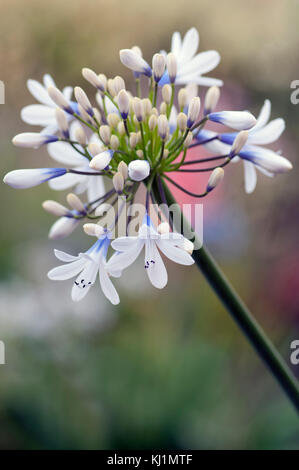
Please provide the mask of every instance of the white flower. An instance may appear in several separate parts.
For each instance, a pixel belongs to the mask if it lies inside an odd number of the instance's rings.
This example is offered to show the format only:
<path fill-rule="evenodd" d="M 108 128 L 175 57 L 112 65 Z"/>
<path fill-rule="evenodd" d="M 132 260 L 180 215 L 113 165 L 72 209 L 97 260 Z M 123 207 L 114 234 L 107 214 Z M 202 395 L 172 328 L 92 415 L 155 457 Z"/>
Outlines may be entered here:
<path fill-rule="evenodd" d="M 3 182 L 16 189 L 25 189 L 33 187 L 43 183 L 49 180 L 61 177 L 61 175 L 65 175 L 67 170 L 64 168 L 41 168 L 37 169 L 21 169 L 12 171 L 6 174 L 3 180 Z"/>
<path fill-rule="evenodd" d="M 87 190 L 88 201 L 92 201 L 104 195 L 105 191 L 103 177 L 99 175 L 92 176 L 68 173 L 56 179 L 56 181 L 52 180 L 49 184 L 52 189 L 57 190 L 65 190 L 75 186 L 75 193 L 80 194 Z M 92 174 L 93 170 L 89 166 L 90 161 L 74 149 L 67 142 L 56 142 L 48 145 L 47 149 L 50 156 L 55 160 L 69 168 L 75 169 L 79 171 L 85 171 Z M 78 125 L 75 121 L 70 127 L 70 138 L 75 141 L 75 132 Z M 89 141 L 96 143 L 102 147 L 102 145 L 98 137 L 94 133 Z M 78 145 L 77 148 L 82 151 L 84 151 L 82 147 Z"/>
<path fill-rule="evenodd" d="M 271 104 L 270 100 L 265 100 L 264 104 L 257 119 L 256 125 L 248 131 L 248 137 L 247 142 L 238 155 L 244 160 L 244 169 L 245 189 L 247 193 L 252 193 L 255 189 L 257 180 L 256 169 L 268 176 L 273 176 L 277 173 L 287 172 L 292 169 L 292 165 L 289 160 L 270 149 L 261 146 L 270 144 L 278 140 L 285 128 L 285 121 L 280 117 L 269 122 L 271 111 Z M 228 150 L 230 144 L 232 143 L 236 135 L 235 133 L 228 133 L 219 135 L 220 145 L 227 144 L 226 147 Z"/>
<path fill-rule="evenodd" d="M 115 305 L 119 303 L 119 297 L 115 288 L 110 279 L 110 274 L 117 278 L 120 272 L 108 269 L 106 259 L 107 252 L 110 242 L 109 236 L 105 235 L 98 239 L 94 245 L 86 253 L 81 253 L 77 256 L 73 256 L 61 251 L 54 250 L 55 256 L 66 264 L 57 267 L 49 271 L 48 276 L 51 280 L 66 280 L 78 276 L 74 283 L 71 294 L 74 301 L 78 301 L 84 298 L 87 293 L 96 280 L 98 272 L 99 276 L 100 285 L 104 294 L 111 303 Z"/>
<path fill-rule="evenodd" d="M 184 239 L 183 235 L 176 233 L 168 233 L 160 234 L 154 227 L 149 216 L 145 215 L 143 222 L 139 230 L 138 236 L 120 237 L 112 242 L 112 246 L 118 253 L 112 256 L 108 263 L 108 269 L 122 270 L 126 268 L 134 262 L 145 246 L 145 262 L 144 266 L 150 281 L 156 288 L 162 289 L 167 283 L 168 278 L 165 266 L 158 249 L 159 248 L 166 257 L 175 262 L 184 265 L 190 265 L 194 263 L 193 259 L 184 249 Z"/>
<path fill-rule="evenodd" d="M 50 75 L 46 74 L 43 78 L 43 84 L 35 80 L 29 79 L 27 82 L 27 86 L 30 92 L 33 96 L 40 104 L 35 104 L 24 107 L 21 111 L 21 117 L 27 124 L 36 125 L 44 127 L 43 133 L 48 134 L 55 134 L 58 130 L 58 128 L 55 113 L 57 106 L 49 96 L 47 91 L 50 86 L 56 87 L 55 83 Z M 70 101 L 73 89 L 69 86 L 64 88 L 62 92 L 67 101 Z M 67 119 L 71 119 L 70 115 Z"/>
<path fill-rule="evenodd" d="M 179 32 L 175 32 L 172 37 L 171 48 L 171 52 L 175 55 L 177 63 L 177 72 L 175 80 L 175 85 L 181 85 L 191 83 L 206 86 L 220 86 L 224 83 L 220 80 L 208 77 L 203 77 L 202 75 L 211 71 L 220 63 L 220 56 L 218 52 L 213 50 L 196 54 L 199 43 L 199 36 L 198 31 L 194 28 L 190 28 L 182 39 Z M 169 77 L 167 71 L 158 84 L 163 85 L 169 82 Z"/>

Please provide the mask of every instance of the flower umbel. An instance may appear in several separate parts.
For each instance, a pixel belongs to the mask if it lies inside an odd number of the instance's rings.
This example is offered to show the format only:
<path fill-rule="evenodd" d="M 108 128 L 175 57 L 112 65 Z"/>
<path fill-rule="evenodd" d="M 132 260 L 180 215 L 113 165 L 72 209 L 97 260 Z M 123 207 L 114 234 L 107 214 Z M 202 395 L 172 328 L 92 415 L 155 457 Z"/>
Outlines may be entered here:
<path fill-rule="evenodd" d="M 50 229 L 49 237 L 55 240 L 66 237 L 82 224 L 85 234 L 99 238 L 90 249 L 76 257 L 55 249 L 55 256 L 66 264 L 49 271 L 49 279 L 62 280 L 76 277 L 72 290 L 73 300 L 81 300 L 95 283 L 98 272 L 103 293 L 114 305 L 120 301 L 109 276 L 116 277 L 137 259 L 144 247 L 144 268 L 152 285 L 160 289 L 167 284 L 167 272 L 160 253 L 182 266 L 195 263 L 192 257 L 193 243 L 175 230 L 171 219 L 167 219 L 165 211 L 158 207 L 155 219 L 150 215 L 157 197 L 166 204 L 165 185 L 169 184 L 196 198 L 204 198 L 219 185 L 224 175 L 224 168 L 239 157 L 244 160 L 247 193 L 255 187 L 255 168 L 269 175 L 286 171 L 293 167 L 287 159 L 261 146 L 275 141 L 284 129 L 284 120 L 277 119 L 267 124 L 270 114 L 270 102 L 266 101 L 257 121 L 249 111 L 216 111 L 220 94 L 220 80 L 204 76 L 218 65 L 221 56 L 215 51 L 197 53 L 199 37 L 196 28 L 191 28 L 182 39 L 180 33 L 173 33 L 170 53 L 157 53 L 147 62 L 138 46 L 120 51 L 120 59 L 123 65 L 132 70 L 137 91 L 128 90 L 122 76 L 109 78 L 88 68 L 82 70 L 83 76 L 96 93 L 94 101 L 80 86 L 74 89 L 75 101 L 71 101 L 72 88 L 67 87 L 61 92 L 49 75 L 45 75 L 43 85 L 33 80 L 28 80 L 28 88 L 39 103 L 22 109 L 22 117 L 27 124 L 39 125 L 45 128 L 40 132 L 18 134 L 12 141 L 16 146 L 37 148 L 46 144 L 49 155 L 63 168 L 46 168 L 10 171 L 4 178 L 4 182 L 15 188 L 28 188 L 48 181 L 52 190 L 74 190 L 67 197 L 67 206 L 50 200 L 43 202 L 43 208 L 58 218 Z M 145 188 L 144 217 L 136 236 L 129 235 L 132 218 L 130 210 L 140 185 Z M 193 193 L 172 178 L 172 174 L 186 172 L 201 173 L 209 176 L 199 192 Z M 189 159 L 189 149 L 204 145 L 216 154 L 208 158 Z M 210 86 L 203 101 L 197 94 L 197 85 Z M 219 125 L 219 133 L 205 129 L 211 120 Z M 223 133 L 220 126 L 227 126 L 239 132 Z M 114 240 L 112 234 L 123 226 L 123 233 Z M 110 249 L 115 251 L 107 261 Z M 186 85 L 178 91 L 176 85 Z"/>

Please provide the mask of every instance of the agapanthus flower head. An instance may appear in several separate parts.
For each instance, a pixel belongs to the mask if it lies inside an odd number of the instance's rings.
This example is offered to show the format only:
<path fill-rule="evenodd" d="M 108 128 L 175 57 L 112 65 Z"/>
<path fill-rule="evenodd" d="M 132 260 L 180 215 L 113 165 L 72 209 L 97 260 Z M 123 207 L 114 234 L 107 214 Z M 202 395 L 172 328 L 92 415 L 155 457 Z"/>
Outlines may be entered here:
<path fill-rule="evenodd" d="M 122 76 L 108 77 L 83 67 L 82 75 L 96 90 L 95 102 L 80 86 L 74 89 L 76 102 L 71 101 L 72 89 L 66 88 L 61 92 L 49 76 L 45 76 L 44 86 L 32 80 L 28 84 L 31 92 L 42 104 L 22 111 L 28 123 L 46 126 L 41 132 L 19 134 L 12 140 L 16 146 L 37 147 L 47 144 L 48 153 L 56 162 L 56 167 L 10 171 L 4 178 L 4 182 L 15 188 L 28 188 L 48 181 L 51 189 L 72 191 L 66 197 L 66 203 L 48 200 L 43 203 L 43 208 L 57 219 L 50 229 L 49 237 L 55 240 L 66 237 L 81 226 L 86 235 L 96 237 L 97 241 L 85 252 L 75 256 L 56 250 L 55 255 L 64 264 L 48 272 L 51 280 L 66 280 L 75 277 L 71 295 L 74 300 L 81 300 L 95 283 L 98 274 L 103 293 L 114 305 L 120 301 L 110 276 L 117 277 L 136 260 L 144 248 L 144 269 L 154 287 L 163 288 L 167 282 L 167 273 L 161 254 L 181 265 L 193 265 L 192 253 L 195 248 L 192 233 L 188 238 L 178 232 L 173 215 L 169 217 L 166 194 L 172 186 L 194 198 L 202 199 L 214 191 L 224 177 L 224 168 L 240 157 L 246 167 L 246 191 L 252 190 L 255 185 L 255 167 L 269 175 L 290 170 L 291 164 L 286 158 L 262 146 L 275 141 L 284 129 L 284 120 L 277 119 L 267 124 L 270 114 L 270 102 L 266 101 L 257 120 L 249 111 L 226 111 L 216 110 L 219 101 L 221 80 L 203 76 L 219 64 L 220 56 L 215 50 L 197 54 L 199 38 L 196 28 L 191 28 L 182 39 L 179 33 L 174 33 L 170 53 L 156 53 L 148 64 L 137 46 L 119 51 L 121 62 L 133 72 L 137 91 L 128 90 Z M 198 179 L 199 190 L 195 193 L 174 179 L 173 174 L 193 173 L 207 176 L 206 180 Z M 132 234 L 136 195 L 141 185 L 146 190 L 137 232 Z M 214 152 L 214 156 L 194 159 L 190 157 L 189 149 L 202 146 Z M 210 86 L 204 98 L 204 107 L 198 94 L 198 85 Z M 210 121 L 219 125 L 220 133 L 206 129 Z M 237 131 L 223 133 L 223 125 Z M 178 91 L 175 85 L 187 85 Z"/>

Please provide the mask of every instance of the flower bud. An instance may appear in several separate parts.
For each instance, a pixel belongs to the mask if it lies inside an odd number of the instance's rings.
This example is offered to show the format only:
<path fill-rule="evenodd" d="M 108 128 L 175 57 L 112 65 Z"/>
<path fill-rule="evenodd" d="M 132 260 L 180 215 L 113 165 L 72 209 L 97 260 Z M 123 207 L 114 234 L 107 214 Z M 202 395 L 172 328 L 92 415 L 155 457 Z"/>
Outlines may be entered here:
<path fill-rule="evenodd" d="M 46 144 L 53 142 L 58 141 L 58 137 L 53 135 L 48 135 L 40 133 L 26 132 L 27 133 L 22 133 L 17 135 L 12 139 L 12 143 L 16 146 L 20 147 L 33 148 L 38 148 L 43 145 Z"/>
<path fill-rule="evenodd" d="M 160 114 L 166 115 L 167 113 L 167 105 L 164 101 L 162 102 L 161 102 L 159 110 L 160 110 Z"/>
<path fill-rule="evenodd" d="M 135 148 L 138 142 L 137 134 L 135 132 L 131 132 L 133 133 L 130 133 L 129 142 L 130 146 L 132 149 Z"/>
<path fill-rule="evenodd" d="M 130 97 L 128 93 L 123 89 L 118 94 L 117 98 L 118 104 L 122 118 L 125 119 L 126 119 L 129 113 L 130 109 Z"/>
<path fill-rule="evenodd" d="M 105 145 L 109 145 L 110 141 L 111 134 L 111 130 L 109 126 L 107 125 L 104 125 L 100 126 L 99 132 L 101 140 L 103 141 Z"/>
<path fill-rule="evenodd" d="M 94 114 L 93 119 L 97 121 L 96 122 L 97 124 L 101 124 L 102 122 L 102 117 L 100 111 L 96 108 L 94 106 L 93 110 Z"/>
<path fill-rule="evenodd" d="M 48 91 L 49 96 L 56 105 L 64 110 L 70 114 L 74 113 L 69 102 L 66 99 L 60 90 L 53 86 L 50 86 L 47 91 Z"/>
<path fill-rule="evenodd" d="M 191 144 L 193 140 L 193 135 L 191 131 L 189 131 L 185 140 L 184 141 L 183 146 L 184 148 L 188 148 Z"/>
<path fill-rule="evenodd" d="M 61 108 L 57 108 L 55 112 L 56 119 L 58 126 L 61 131 L 64 138 L 69 139 L 69 131 L 68 120 L 66 114 Z"/>
<path fill-rule="evenodd" d="M 123 192 L 124 186 L 124 178 L 122 174 L 123 173 L 118 172 L 116 173 L 115 173 L 112 180 L 113 184 L 114 187 L 117 193 L 120 194 Z"/>
<path fill-rule="evenodd" d="M 120 118 L 118 114 L 114 113 L 110 113 L 109 115 L 108 113 L 107 119 L 108 125 L 113 128 L 116 128 L 119 122 L 120 122 Z"/>
<path fill-rule="evenodd" d="M 119 76 L 116 76 L 113 81 L 114 88 L 116 96 L 118 94 L 119 94 L 120 91 L 125 89 L 125 83 L 123 78 Z"/>
<path fill-rule="evenodd" d="M 116 150 L 119 148 L 119 143 L 120 145 L 118 137 L 116 135 L 112 135 L 110 139 L 110 145 L 111 149 Z"/>
<path fill-rule="evenodd" d="M 99 87 L 102 92 L 105 92 L 107 89 L 107 77 L 103 74 L 99 74 L 98 76 L 100 84 Z"/>
<path fill-rule="evenodd" d="M 177 70 L 177 63 L 175 55 L 173 53 L 169 53 L 167 56 L 167 69 L 169 77 L 171 83 L 174 83 L 176 78 Z"/>
<path fill-rule="evenodd" d="M 78 104 L 78 112 L 82 119 L 88 123 L 93 124 L 93 121 L 91 117 L 81 105 L 82 104 Z"/>
<path fill-rule="evenodd" d="M 103 151 L 97 155 L 91 160 L 89 164 L 90 168 L 95 169 L 93 170 L 101 171 L 107 168 L 113 156 L 114 152 L 111 150 L 105 150 L 107 151 Z"/>
<path fill-rule="evenodd" d="M 109 78 L 107 82 L 107 85 L 108 91 L 112 97 L 115 97 L 117 93 L 116 92 L 114 85 L 114 80 L 110 78 Z"/>
<path fill-rule="evenodd" d="M 153 131 L 157 125 L 158 120 L 156 116 L 157 115 L 152 114 L 149 119 L 148 123 L 149 127 L 150 130 Z"/>
<path fill-rule="evenodd" d="M 183 88 L 179 90 L 178 95 L 178 102 L 180 109 L 184 109 L 187 104 L 188 99 L 187 90 L 184 88 Z"/>
<path fill-rule="evenodd" d="M 80 223 L 79 220 L 71 217 L 61 217 L 53 224 L 49 232 L 49 238 L 55 240 L 61 239 L 66 237 L 70 235 L 78 225 Z"/>
<path fill-rule="evenodd" d="M 248 131 L 240 131 L 237 135 L 232 145 L 230 155 L 231 153 L 231 157 L 232 157 L 239 154 L 243 147 L 246 143 L 248 138 Z"/>
<path fill-rule="evenodd" d="M 218 167 L 214 169 L 209 178 L 207 186 L 206 191 L 209 192 L 215 188 L 220 182 L 223 178 L 224 174 L 224 170 L 222 168 Z"/>
<path fill-rule="evenodd" d="M 165 57 L 161 54 L 156 54 L 153 56 L 152 65 L 154 78 L 155 82 L 159 82 L 164 73 L 165 67 Z"/>
<path fill-rule="evenodd" d="M 59 203 L 55 201 L 51 200 L 47 200 L 42 203 L 42 205 L 43 209 L 52 214 L 56 216 L 61 217 L 65 216 L 69 213 L 69 209 L 66 208 L 66 207 Z"/>
<path fill-rule="evenodd" d="M 92 223 L 88 223 L 83 225 L 83 229 L 86 234 L 90 236 L 92 236 L 101 237 L 104 233 L 105 232 L 104 228 L 100 225 Z"/>
<path fill-rule="evenodd" d="M 91 104 L 86 94 L 82 88 L 77 86 L 77 87 L 74 88 L 74 91 L 75 97 L 77 101 L 90 116 L 93 116 L 93 109 Z"/>
<path fill-rule="evenodd" d="M 147 98 L 143 99 L 142 98 L 142 103 L 144 111 L 144 115 L 147 116 L 149 116 L 151 113 L 152 109 L 152 105 L 151 101 Z"/>
<path fill-rule="evenodd" d="M 86 144 L 86 135 L 84 130 L 81 125 L 77 124 L 76 127 L 74 134 L 76 142 L 77 141 L 83 148 Z"/>
<path fill-rule="evenodd" d="M 85 212 L 85 207 L 84 205 L 78 196 L 72 193 L 69 193 L 66 198 L 68 203 L 71 208 L 79 212 Z"/>
<path fill-rule="evenodd" d="M 169 84 L 165 84 L 162 88 L 162 97 L 164 101 L 166 104 L 170 104 L 172 95 L 172 89 L 170 85 Z"/>
<path fill-rule="evenodd" d="M 122 121 L 120 121 L 117 126 L 117 130 L 120 136 L 124 136 L 126 134 L 125 125 L 124 127 L 124 122 Z"/>
<path fill-rule="evenodd" d="M 128 173 L 131 180 L 136 181 L 141 181 L 148 177 L 150 173 L 150 166 L 148 161 L 144 160 L 135 160 L 131 162 L 130 162 L 128 166 Z"/>
<path fill-rule="evenodd" d="M 183 132 L 186 130 L 187 124 L 187 115 L 182 112 L 178 114 L 177 119 L 177 125 L 179 129 Z"/>
<path fill-rule="evenodd" d="M 144 155 L 144 154 L 143 150 L 140 149 L 136 151 L 137 156 L 141 159 L 143 159 Z"/>
<path fill-rule="evenodd" d="M 200 99 L 199 97 L 195 97 L 191 99 L 188 109 L 188 113 L 187 128 L 190 129 L 197 120 L 199 115 L 200 109 Z"/>
<path fill-rule="evenodd" d="M 103 151 L 103 147 L 100 143 L 94 142 L 90 142 L 92 143 L 89 143 L 87 148 L 88 148 L 89 153 L 93 156 L 95 156 L 102 152 Z"/>
<path fill-rule="evenodd" d="M 100 90 L 100 91 L 104 91 L 102 85 L 102 81 L 98 75 L 92 70 L 88 68 L 83 68 L 82 70 L 82 74 L 85 79 L 96 88 Z"/>
<path fill-rule="evenodd" d="M 125 181 L 127 179 L 128 175 L 128 169 L 127 164 L 123 161 L 121 161 L 118 165 L 118 172 L 121 173 Z"/>
<path fill-rule="evenodd" d="M 144 111 L 141 99 L 140 99 L 136 97 L 134 99 L 133 97 L 132 107 L 133 105 L 133 110 L 135 114 L 138 121 L 138 122 L 142 122 L 142 121 L 144 117 Z"/>
<path fill-rule="evenodd" d="M 237 130 L 244 130 L 249 129 L 256 124 L 256 118 L 252 114 L 247 111 L 220 111 L 222 112 L 217 112 L 209 114 L 208 117 L 210 120 L 227 126 Z"/>
<path fill-rule="evenodd" d="M 120 59 L 123 65 L 124 65 L 135 72 L 138 72 L 144 74 L 149 77 L 153 76 L 152 75 L 152 71 L 148 63 L 137 53 L 131 49 L 124 49 L 120 51 Z"/>
<path fill-rule="evenodd" d="M 157 118 L 159 115 L 158 111 L 156 107 L 153 107 L 151 111 L 151 115 L 155 115 Z"/>
<path fill-rule="evenodd" d="M 168 121 L 165 115 L 160 115 L 158 118 L 158 132 L 160 137 L 163 141 L 166 140 L 168 133 L 169 130 Z"/>
<path fill-rule="evenodd" d="M 204 113 L 205 115 L 208 114 L 213 111 L 216 107 L 220 97 L 220 90 L 217 86 L 213 86 L 208 89 L 208 90 L 205 96 L 205 100 Z"/>

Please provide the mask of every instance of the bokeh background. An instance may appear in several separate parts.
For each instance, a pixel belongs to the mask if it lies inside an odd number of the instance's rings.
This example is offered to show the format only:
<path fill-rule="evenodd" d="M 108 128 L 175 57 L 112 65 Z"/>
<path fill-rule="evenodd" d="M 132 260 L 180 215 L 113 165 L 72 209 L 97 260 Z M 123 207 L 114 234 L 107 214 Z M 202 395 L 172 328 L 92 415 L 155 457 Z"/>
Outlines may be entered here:
<path fill-rule="evenodd" d="M 292 407 L 195 267 L 186 269 L 168 263 L 170 282 L 162 293 L 149 286 L 140 264 L 131 268 L 117 284 L 122 300 L 120 306 L 113 308 L 95 288 L 81 304 L 71 304 L 69 283 L 52 283 L 45 274 L 56 264 L 52 249 L 56 246 L 71 252 L 84 251 L 90 242 L 78 232 L 71 239 L 55 243 L 47 240 L 48 229 L 54 220 L 41 210 L 41 201 L 54 197 L 46 185 L 21 192 L 2 185 L 0 189 L 1 211 L 0 248 L 0 338 L 6 345 L 6 365 L 0 365 L 0 449 L 167 449 L 299 449 L 298 419 Z M 81 77 L 81 67 L 87 66 L 111 76 L 122 73 L 129 84 L 130 75 L 119 62 L 118 50 L 138 43 L 147 59 L 162 48 L 169 50 L 171 34 L 175 29 L 183 33 L 192 26 L 198 27 L 201 37 L 200 50 L 215 49 L 221 53 L 222 63 L 211 75 L 225 80 L 221 101 L 232 109 L 249 109 L 256 114 L 266 97 L 272 100 L 272 117 L 285 117 L 287 129 L 276 148 L 294 163 L 294 171 L 273 180 L 260 176 L 256 191 L 250 197 L 244 194 L 242 165 L 234 165 L 226 171 L 226 179 L 213 198 L 204 203 L 204 234 L 206 243 L 289 364 L 290 341 L 299 338 L 299 276 L 298 217 L 299 195 L 297 166 L 299 142 L 299 107 L 290 103 L 290 82 L 299 78 L 298 1 L 262 0 L 213 2 L 209 0 L 176 2 L 151 0 L 106 1 L 84 0 L 42 2 L 34 0 L 1 0 L 0 79 L 6 84 L 6 104 L 0 106 L 0 146 L 3 175 L 11 169 L 47 165 L 47 152 L 14 148 L 10 140 L 15 134 L 30 129 L 19 118 L 20 107 L 34 102 L 26 87 L 27 78 L 41 79 L 46 72 L 53 75 L 58 86 L 81 85 L 91 91 Z M 57 199 L 63 202 L 65 195 L 57 194 Z M 299 366 L 292 369 L 299 376 Z"/>

